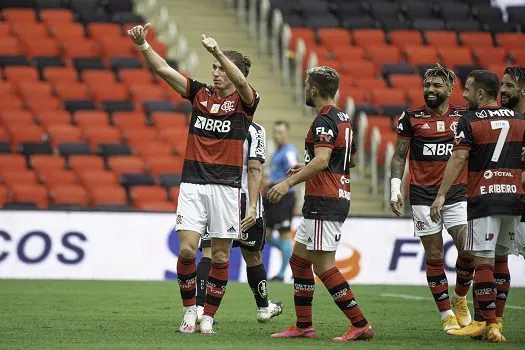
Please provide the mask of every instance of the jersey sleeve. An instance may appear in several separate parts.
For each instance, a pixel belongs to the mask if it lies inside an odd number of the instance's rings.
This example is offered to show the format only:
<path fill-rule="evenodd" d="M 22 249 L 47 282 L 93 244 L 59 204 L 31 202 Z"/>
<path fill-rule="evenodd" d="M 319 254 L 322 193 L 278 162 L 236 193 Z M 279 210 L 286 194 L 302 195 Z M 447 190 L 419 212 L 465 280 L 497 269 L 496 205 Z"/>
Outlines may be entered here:
<path fill-rule="evenodd" d="M 248 155 L 247 160 L 257 160 L 263 163 L 265 162 L 266 140 L 266 134 L 265 129 L 261 126 L 252 124 L 249 129 L 250 135 L 250 141 L 248 149 Z"/>
<path fill-rule="evenodd" d="M 466 150 L 470 150 L 472 146 L 473 142 L 473 138 L 472 129 L 470 122 L 464 115 L 459 120 L 456 129 L 454 140 L 454 145 L 453 150 L 463 149 Z"/>
<path fill-rule="evenodd" d="M 206 84 L 200 82 L 187 77 L 187 81 L 186 92 L 182 97 L 188 100 L 193 103 L 194 100 L 196 95 L 201 89 L 206 87 Z"/>
<path fill-rule="evenodd" d="M 397 128 L 396 130 L 399 138 L 406 139 L 411 139 L 412 137 L 412 126 L 410 120 L 410 116 L 406 113 L 408 112 L 404 111 L 399 118 Z"/>
<path fill-rule="evenodd" d="M 337 139 L 338 128 L 336 123 L 331 118 L 326 115 L 320 115 L 315 118 L 312 128 L 314 136 L 314 147 L 323 147 L 334 148 L 336 137 Z"/>
<path fill-rule="evenodd" d="M 246 104 L 242 99 L 241 100 L 240 98 L 243 109 L 249 117 L 253 117 L 260 101 L 260 96 L 257 91 L 250 86 L 252 90 L 254 95 L 254 99 L 251 104 L 251 105 Z"/>

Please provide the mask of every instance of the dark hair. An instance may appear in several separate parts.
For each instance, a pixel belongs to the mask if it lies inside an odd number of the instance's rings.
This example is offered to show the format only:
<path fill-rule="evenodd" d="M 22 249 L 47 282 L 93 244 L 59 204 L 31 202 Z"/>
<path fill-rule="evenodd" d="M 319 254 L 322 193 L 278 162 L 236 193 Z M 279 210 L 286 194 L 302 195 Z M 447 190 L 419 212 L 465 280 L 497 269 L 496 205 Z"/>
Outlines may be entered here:
<path fill-rule="evenodd" d="M 504 74 L 507 74 L 515 80 L 519 85 L 524 86 L 525 86 L 525 68 L 517 66 L 510 66 L 505 69 Z"/>
<path fill-rule="evenodd" d="M 322 98 L 334 98 L 336 94 L 339 87 L 339 75 L 336 70 L 330 67 L 326 66 L 322 66 L 318 67 L 313 67 L 307 71 L 309 83 L 313 85 L 319 89 L 319 93 Z"/>
<path fill-rule="evenodd" d="M 251 65 L 252 64 L 249 58 L 236 51 L 231 50 L 229 51 L 225 51 L 223 52 L 225 56 L 233 62 L 240 70 L 245 77 L 247 77 L 249 73 Z"/>
<path fill-rule="evenodd" d="M 274 126 L 277 126 L 284 125 L 287 130 L 291 129 L 290 128 L 290 124 L 286 121 L 280 120 L 278 120 L 274 122 Z"/>
<path fill-rule="evenodd" d="M 433 77 L 438 77 L 442 78 L 444 82 L 448 83 L 450 87 L 454 87 L 453 86 L 456 80 L 456 76 L 454 72 L 450 69 L 448 69 L 444 67 L 438 63 L 435 63 L 437 64 L 433 67 L 426 70 L 424 76 L 424 80 L 426 80 Z"/>
<path fill-rule="evenodd" d="M 485 70 L 475 70 L 468 74 L 468 78 L 473 78 L 474 82 L 473 84 L 476 90 L 481 89 L 485 91 L 488 96 L 493 98 L 497 98 L 500 88 L 500 82 L 498 77 L 495 73 Z"/>

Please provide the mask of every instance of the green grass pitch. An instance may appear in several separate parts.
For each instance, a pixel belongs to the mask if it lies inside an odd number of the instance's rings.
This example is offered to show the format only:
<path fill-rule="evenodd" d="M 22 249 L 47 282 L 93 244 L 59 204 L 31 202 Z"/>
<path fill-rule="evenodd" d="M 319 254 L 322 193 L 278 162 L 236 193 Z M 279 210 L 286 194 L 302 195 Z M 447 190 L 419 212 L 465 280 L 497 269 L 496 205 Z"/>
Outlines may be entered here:
<path fill-rule="evenodd" d="M 319 337 L 315 340 L 295 339 L 289 340 L 271 339 L 270 334 L 281 330 L 294 322 L 293 298 L 291 285 L 269 283 L 269 291 L 272 299 L 284 301 L 285 306 L 284 313 L 269 324 L 258 324 L 255 319 L 255 306 L 251 292 L 246 284 L 230 283 L 221 307 L 216 318 L 219 322 L 215 327 L 216 335 L 182 334 L 177 332 L 181 314 L 181 306 L 176 282 L 106 282 L 84 281 L 24 281 L 0 280 L 0 349 L 229 349 L 302 349 L 306 347 L 314 349 L 333 348 L 374 349 L 411 349 L 430 348 L 437 349 L 476 349 L 495 345 L 464 338 L 450 337 L 443 333 L 435 306 L 426 287 L 388 286 L 355 286 L 353 290 L 366 316 L 374 325 L 376 336 L 371 342 L 336 344 L 330 340 L 335 336 L 341 335 L 347 328 L 347 322 L 322 285 L 317 286 L 314 301 L 314 321 Z M 511 289 L 508 305 L 514 307 L 506 309 L 505 332 L 508 341 L 498 347 L 522 349 L 525 343 L 525 289 Z"/>

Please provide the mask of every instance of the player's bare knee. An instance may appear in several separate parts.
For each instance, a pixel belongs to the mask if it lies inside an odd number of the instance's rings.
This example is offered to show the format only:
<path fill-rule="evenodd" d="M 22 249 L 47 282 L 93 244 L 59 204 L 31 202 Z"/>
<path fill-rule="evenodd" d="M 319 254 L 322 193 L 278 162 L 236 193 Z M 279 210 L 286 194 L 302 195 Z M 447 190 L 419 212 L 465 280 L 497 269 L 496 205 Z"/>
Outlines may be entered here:
<path fill-rule="evenodd" d="M 421 237 L 421 241 L 424 247 L 425 251 L 425 255 L 427 259 L 434 260 L 439 260 L 444 259 L 443 242 L 441 232 L 438 233 Z"/>
<path fill-rule="evenodd" d="M 181 242 L 179 256 L 185 259 L 194 259 L 196 256 L 197 247 L 190 244 Z"/>
<path fill-rule="evenodd" d="M 241 249 L 242 254 L 247 267 L 251 267 L 256 266 L 262 264 L 262 252 L 260 251 L 250 251 L 245 249 Z"/>

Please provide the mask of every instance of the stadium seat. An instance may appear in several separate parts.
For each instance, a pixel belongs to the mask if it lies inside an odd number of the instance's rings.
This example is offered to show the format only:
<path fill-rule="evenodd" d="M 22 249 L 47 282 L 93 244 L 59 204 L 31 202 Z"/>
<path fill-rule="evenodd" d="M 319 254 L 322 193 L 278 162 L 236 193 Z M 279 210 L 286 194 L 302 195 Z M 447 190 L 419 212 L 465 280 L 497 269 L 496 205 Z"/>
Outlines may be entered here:
<path fill-rule="evenodd" d="M 38 172 L 38 178 L 41 183 L 46 186 L 48 190 L 52 187 L 59 185 L 74 185 L 78 183 L 76 174 L 74 172 L 67 170 L 50 169 L 46 170 L 42 170 Z"/>
<path fill-rule="evenodd" d="M 125 190 L 120 186 L 117 185 L 113 186 L 105 185 L 103 186 L 96 186 L 90 189 L 90 193 L 92 204 L 93 206 L 108 205 L 127 205 L 127 198 Z"/>
<path fill-rule="evenodd" d="M 39 75 L 37 70 L 32 67 L 6 67 L 4 70 L 5 79 L 16 83 L 23 82 L 31 82 L 31 81 L 35 82 L 39 81 Z"/>
<path fill-rule="evenodd" d="M 109 65 L 111 69 L 116 71 L 128 69 L 141 69 L 143 68 L 143 64 L 138 58 L 132 57 L 125 57 L 115 56 L 117 57 L 112 57 L 111 56 Z"/>
<path fill-rule="evenodd" d="M 422 89 L 420 88 L 416 88 L 418 89 L 413 89 L 407 90 L 409 105 L 412 109 L 413 108 L 420 106 L 425 105 L 425 102 Z"/>
<path fill-rule="evenodd" d="M 108 167 L 114 171 L 119 176 L 125 173 L 143 173 L 145 164 L 143 160 L 138 157 L 132 156 L 114 156 L 108 158 Z"/>
<path fill-rule="evenodd" d="M 355 104 L 356 103 L 365 104 L 369 102 L 369 92 L 364 90 L 360 88 L 347 88 L 345 89 L 339 89 L 339 100 L 342 101 L 347 101 L 345 100 L 349 97 L 353 97 L 352 98 Z"/>
<path fill-rule="evenodd" d="M 135 143 L 132 142 L 131 144 L 134 150 L 134 154 L 143 157 L 156 156 L 154 155 L 163 156 L 169 156 L 174 154 L 174 149 L 169 143 L 160 141 L 149 141 L 144 142 L 139 141 Z"/>
<path fill-rule="evenodd" d="M 121 185 L 128 189 L 137 186 L 154 186 L 155 182 L 153 177 L 149 174 L 137 172 L 131 172 L 120 173 L 120 181 Z"/>
<path fill-rule="evenodd" d="M 76 57 L 74 58 L 73 59 L 73 64 L 76 70 L 80 71 L 78 72 L 82 72 L 85 70 L 103 70 L 105 69 L 105 65 L 103 61 L 100 57 Z"/>
<path fill-rule="evenodd" d="M 150 173 L 156 176 L 161 176 L 159 175 L 169 173 L 176 174 L 181 174 L 184 161 L 183 157 L 167 156 L 151 156 L 147 158 L 147 168 Z"/>
<path fill-rule="evenodd" d="M 14 185 L 30 185 L 37 184 L 37 176 L 33 171 L 29 170 L 17 170 L 3 169 L 0 175 L 1 183 L 7 187 L 11 187 Z"/>
<path fill-rule="evenodd" d="M 82 141 L 82 133 L 81 129 L 75 126 L 71 125 L 50 125 L 48 129 L 48 134 L 52 143 L 55 145 L 62 143 L 71 142 L 78 142 Z"/>
<path fill-rule="evenodd" d="M 393 74 L 389 76 L 389 82 L 392 87 L 402 89 L 406 91 L 416 88 L 422 88 L 423 82 L 421 76 L 417 74 Z"/>
<path fill-rule="evenodd" d="M 510 51 L 510 54 L 513 60 L 513 63 L 520 66 L 525 66 L 525 50 L 522 46 L 521 48 L 517 48 Z"/>
<path fill-rule="evenodd" d="M 164 188 L 157 186 L 135 186 L 130 189 L 130 198 L 132 203 L 135 207 L 139 207 L 141 203 L 145 202 L 156 201 L 165 201 L 167 198 L 167 194 Z"/>
<path fill-rule="evenodd" d="M 74 16 L 72 12 L 66 9 L 56 8 L 47 8 L 39 10 L 39 16 L 42 22 L 48 25 L 48 26 L 53 24 L 62 23 L 72 23 L 74 19 Z"/>
<path fill-rule="evenodd" d="M 86 142 L 90 145 L 92 149 L 97 149 L 98 145 L 103 144 L 120 143 L 120 133 L 118 129 L 112 127 L 99 125 L 91 125 L 83 128 L 83 132 Z"/>
<path fill-rule="evenodd" d="M 401 59 L 401 53 L 399 49 L 395 46 L 389 46 L 383 45 L 385 46 L 369 46 L 366 51 L 368 59 L 372 61 L 376 66 L 380 66 L 387 63 L 398 63 Z"/>
<path fill-rule="evenodd" d="M 115 156 L 127 156 L 132 154 L 131 150 L 128 145 L 117 143 L 115 144 L 100 144 L 97 150 L 98 154 L 100 154 L 102 157 L 107 158 Z"/>
<path fill-rule="evenodd" d="M 332 54 L 336 56 L 334 58 L 340 62 L 344 62 L 346 60 L 365 60 L 365 49 L 360 47 L 352 46 L 340 46 L 338 47 L 333 47 L 331 50 Z"/>
<path fill-rule="evenodd" d="M 85 206 L 87 206 L 89 201 L 87 192 L 82 186 L 73 184 L 65 184 L 61 185 L 56 185 L 52 186 L 49 190 L 49 195 L 51 203 L 56 204 L 75 204 Z"/>
<path fill-rule="evenodd" d="M 65 124 L 71 124 L 71 117 L 69 113 L 65 111 L 54 111 L 52 112 L 45 112 L 40 114 L 35 118 L 39 125 L 46 129 L 48 129 L 50 125 Z"/>
<path fill-rule="evenodd" d="M 149 127 L 140 126 L 138 127 L 134 126 L 130 126 L 123 129 L 122 134 L 122 138 L 126 140 L 131 144 L 154 141 L 158 137 L 156 129 Z"/>
<path fill-rule="evenodd" d="M 101 104 L 101 109 L 111 114 L 115 113 L 116 112 L 130 112 L 134 110 L 135 109 L 135 105 L 130 101 L 120 100 L 122 101 L 103 101 Z"/>
<path fill-rule="evenodd" d="M 387 88 L 386 83 L 384 79 L 376 78 L 356 78 L 353 83 L 354 86 L 358 88 L 369 90 L 379 88 Z"/>
<path fill-rule="evenodd" d="M 68 158 L 68 162 L 69 168 L 71 168 L 75 173 L 79 174 L 89 170 L 104 170 L 104 162 L 102 158 L 97 156 L 91 155 L 73 155 Z"/>
<path fill-rule="evenodd" d="M 391 44 L 395 46 L 400 49 L 404 49 L 407 46 L 418 46 L 423 45 L 422 37 L 420 32 L 413 30 L 400 30 L 396 31 L 393 31 L 388 34 L 390 39 Z"/>
<path fill-rule="evenodd" d="M 342 69 L 349 74 L 355 77 L 375 77 L 377 73 L 376 66 L 372 62 L 365 60 L 359 61 L 354 61 L 344 65 Z"/>
<path fill-rule="evenodd" d="M 495 37 L 498 44 L 498 45 L 506 49 L 506 50 L 510 50 L 521 47 L 525 47 L 525 35 L 518 33 L 499 33 L 495 35 Z"/>
<path fill-rule="evenodd" d="M 433 46 L 437 48 L 448 47 L 450 46 L 455 47 L 459 45 L 458 40 L 457 33 L 450 31 L 428 31 L 424 33 L 425 40 L 427 44 Z"/>
<path fill-rule="evenodd" d="M 4 37 L 0 43 L 0 55 L 4 56 L 5 55 L 9 55 L 14 56 L 22 54 L 22 48 L 19 41 L 16 38 Z"/>
<path fill-rule="evenodd" d="M 397 89 L 394 88 L 390 89 L 375 89 L 371 91 L 371 95 L 373 103 L 377 105 L 398 104 L 405 104 L 406 100 L 406 92 L 401 89 Z"/>
<path fill-rule="evenodd" d="M 48 204 L 48 194 L 46 188 L 42 185 L 35 184 L 31 185 L 14 185 L 9 188 L 9 202 L 30 203 L 35 203 L 39 209 L 43 209 L 47 208 Z"/>
<path fill-rule="evenodd" d="M 188 127 L 187 116 L 181 113 L 161 112 L 154 112 L 151 116 L 152 121 L 158 129 L 175 127 L 186 128 Z"/>
<path fill-rule="evenodd" d="M 30 100 L 34 96 L 48 97 L 51 98 L 52 94 L 52 87 L 45 82 L 39 82 L 20 82 L 18 85 L 18 90 L 21 96 L 25 101 Z"/>
<path fill-rule="evenodd" d="M 360 29 L 352 31 L 352 37 L 355 45 L 362 47 L 375 46 L 379 46 L 386 45 L 385 39 L 385 35 L 383 31 L 379 29 Z"/>
<path fill-rule="evenodd" d="M 463 45 L 468 47 L 472 49 L 477 48 L 482 48 L 480 47 L 491 49 L 494 45 L 493 38 L 490 33 L 484 32 L 465 32 L 459 34 L 459 38 Z"/>
<path fill-rule="evenodd" d="M 96 43 L 92 39 L 71 38 L 59 38 L 64 58 L 71 59 L 77 57 L 90 58 L 94 58 L 98 57 L 99 53 Z"/>
<path fill-rule="evenodd" d="M 59 43 L 55 39 L 49 38 L 33 38 L 29 39 L 25 37 L 22 42 L 26 55 L 31 57 L 48 56 L 52 56 L 57 57 L 61 54 Z"/>
<path fill-rule="evenodd" d="M 102 111 L 95 110 L 93 111 L 77 111 L 74 116 L 75 123 L 79 126 L 84 129 L 87 127 L 100 126 L 104 127 L 109 125 L 109 119 L 108 114 Z"/>
<path fill-rule="evenodd" d="M 166 91 L 163 87 L 150 84 L 144 85 L 139 85 L 135 84 L 130 86 L 129 89 L 133 101 L 141 103 L 145 101 L 162 100 L 166 99 L 167 96 Z"/>
<path fill-rule="evenodd" d="M 97 109 L 95 103 L 95 102 L 90 99 L 83 99 L 81 100 L 75 99 L 73 100 L 64 100 L 63 103 L 64 109 L 72 113 L 82 110 L 93 110 Z"/>
<path fill-rule="evenodd" d="M 33 114 L 37 115 L 41 113 L 46 113 L 48 112 L 61 110 L 63 109 L 63 105 L 61 100 L 55 97 L 50 97 L 35 95 L 30 96 L 25 102 L 27 106 Z"/>
<path fill-rule="evenodd" d="M 177 205 L 178 201 L 178 200 L 180 189 L 180 188 L 175 186 L 170 188 L 169 187 L 168 193 L 171 200 Z"/>
<path fill-rule="evenodd" d="M 165 201 L 147 201 L 139 202 L 136 207 L 139 209 L 146 211 L 161 212 L 170 212 L 174 213 L 177 209 L 177 205 L 175 203 L 164 200 Z"/>
<path fill-rule="evenodd" d="M 8 195 L 8 191 L 6 187 L 0 185 L 0 207 L 3 207 L 7 201 Z"/>
<path fill-rule="evenodd" d="M 320 28 L 317 33 L 319 40 L 321 45 L 325 46 L 327 48 L 332 49 L 339 46 L 350 45 L 351 41 L 351 36 L 349 31 L 345 29 L 341 28 Z"/>
<path fill-rule="evenodd" d="M 84 187 L 90 191 L 92 191 L 94 188 L 108 186 L 116 186 L 120 184 L 117 177 L 114 173 L 110 171 L 98 170 L 86 170 L 79 173 L 78 176 L 80 182 Z"/>
<path fill-rule="evenodd" d="M 107 84 L 115 84 L 115 78 L 114 74 L 110 71 L 106 70 L 87 70 L 82 73 L 82 80 L 88 84 L 91 87 L 96 85 L 97 86 Z"/>
<path fill-rule="evenodd" d="M 1 104 L 0 105 L 0 111 L 13 110 L 19 110 L 24 108 L 24 104 L 21 98 L 17 95 L 13 93 L 8 93 L 10 94 L 5 94 L 2 96 L 3 100 Z"/>
<path fill-rule="evenodd" d="M 438 59 L 437 58 L 437 51 L 434 47 L 418 46 L 410 46 L 405 49 L 406 58 L 408 62 L 414 65 L 430 64 L 432 65 L 436 63 Z"/>
<path fill-rule="evenodd" d="M 85 143 L 62 143 L 58 145 L 58 150 L 59 154 L 65 157 L 69 157 L 75 155 L 91 155 L 91 149 L 89 145 Z"/>
<path fill-rule="evenodd" d="M 22 154 L 26 156 L 30 156 L 38 154 L 44 155 L 48 155 L 53 154 L 53 149 L 51 145 L 47 142 L 26 142 L 28 143 L 24 143 L 18 144 L 17 151 Z"/>
<path fill-rule="evenodd" d="M 90 37 L 98 41 L 104 38 L 109 37 L 122 37 L 122 32 L 121 28 L 118 24 L 112 23 L 90 23 L 87 27 L 87 31 Z"/>
<path fill-rule="evenodd" d="M 132 42 L 128 38 L 122 37 L 106 37 L 98 40 L 101 48 L 100 53 L 106 58 L 114 56 L 131 58 L 135 55 L 137 50 Z"/>
<path fill-rule="evenodd" d="M 44 70 L 43 76 L 45 80 L 49 81 L 54 85 L 58 83 L 69 83 L 78 81 L 78 77 L 77 72 L 73 68 L 67 67 L 49 67 Z"/>
<path fill-rule="evenodd" d="M 13 23 L 18 23 L 22 22 L 29 23 L 36 22 L 36 14 L 33 8 L 7 8 L 2 11 L 2 15 L 6 21 Z"/>
<path fill-rule="evenodd" d="M 162 173 L 158 175 L 158 180 L 161 185 L 162 186 L 168 189 L 168 188 L 175 187 L 179 187 L 181 183 L 181 174 L 179 173 Z"/>
<path fill-rule="evenodd" d="M 86 83 L 80 83 L 76 81 L 76 75 L 74 80 L 61 82 L 57 82 L 53 84 L 55 94 L 63 100 L 81 100 L 86 99 L 90 97 L 89 89 Z"/>
<path fill-rule="evenodd" d="M 144 114 L 141 112 L 115 112 L 112 116 L 112 120 L 114 125 L 122 131 L 126 129 L 133 128 L 144 128 L 146 120 Z"/>
<path fill-rule="evenodd" d="M 448 67 L 452 67 L 456 65 L 468 65 L 473 64 L 472 54 L 470 49 L 465 47 L 460 47 L 458 48 L 443 48 L 439 49 L 440 60 L 444 65 Z"/>
<path fill-rule="evenodd" d="M 489 49 L 486 48 L 474 49 L 474 55 L 478 64 L 486 67 L 490 65 L 497 64 L 507 64 L 507 53 L 505 49 L 500 47 L 493 47 Z"/>
<path fill-rule="evenodd" d="M 126 88 L 122 84 L 116 83 L 106 83 L 102 84 L 98 83 L 91 83 L 90 88 L 91 86 L 92 95 L 95 101 L 99 102 L 108 101 L 123 101 L 128 100 L 129 94 Z"/>
<path fill-rule="evenodd" d="M 21 109 L 16 109 L 14 110 L 5 110 L 0 112 L 0 123 L 6 126 L 23 125 L 33 124 L 33 115 L 29 111 Z"/>
<path fill-rule="evenodd" d="M 63 157 L 52 155 L 33 155 L 30 159 L 31 168 L 35 169 L 36 172 L 47 171 L 55 170 L 61 170 L 65 169 L 65 161 Z"/>
<path fill-rule="evenodd" d="M 137 85 L 151 85 L 154 80 L 152 75 L 149 70 L 143 69 L 126 69 L 124 70 L 120 70 L 118 74 L 120 81 L 124 83 L 125 85 L 129 87 Z"/>
<path fill-rule="evenodd" d="M 26 158 L 21 155 L 17 154 L 0 154 L 0 169 L 19 170 L 23 170 L 27 168 Z"/>
<path fill-rule="evenodd" d="M 44 131 L 39 127 L 35 125 L 13 125 L 8 128 L 8 132 L 10 136 L 11 144 L 17 144 L 27 142 L 42 142 L 45 137 Z"/>

